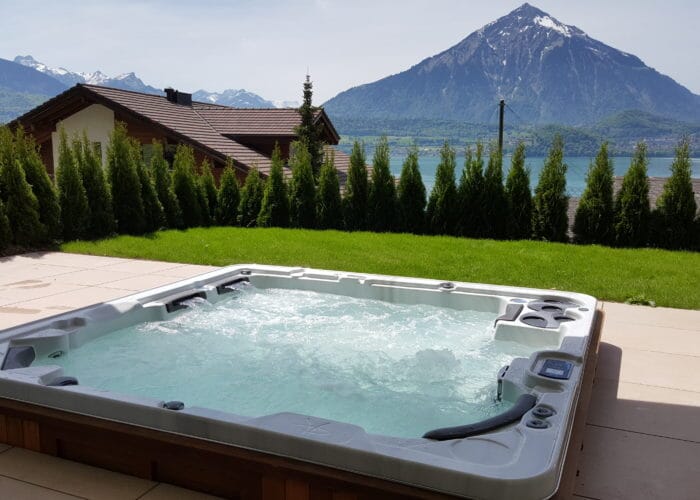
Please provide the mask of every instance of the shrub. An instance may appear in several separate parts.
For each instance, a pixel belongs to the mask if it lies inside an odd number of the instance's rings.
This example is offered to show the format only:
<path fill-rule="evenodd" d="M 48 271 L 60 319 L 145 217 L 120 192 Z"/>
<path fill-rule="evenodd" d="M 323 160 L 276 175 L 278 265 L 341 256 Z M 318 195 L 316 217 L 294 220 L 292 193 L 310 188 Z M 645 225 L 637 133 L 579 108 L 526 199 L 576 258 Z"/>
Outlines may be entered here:
<path fill-rule="evenodd" d="M 173 186 L 173 190 L 176 196 L 182 212 L 183 222 L 184 227 L 195 227 L 202 224 L 202 210 L 199 198 L 196 176 L 194 171 L 195 165 L 194 155 L 192 149 L 188 146 L 182 144 L 177 147 L 173 163 L 173 172 L 172 176 Z"/>
<path fill-rule="evenodd" d="M 392 231 L 397 228 L 397 204 L 395 180 L 390 170 L 390 152 L 387 137 L 383 136 L 378 143 L 375 149 L 368 198 L 368 221 L 370 229 L 377 232 Z"/>
<path fill-rule="evenodd" d="M 350 157 L 350 164 L 345 191 L 345 195 L 342 202 L 344 222 L 346 229 L 352 231 L 366 229 L 368 201 L 368 178 L 364 146 L 355 140 Z"/>
<path fill-rule="evenodd" d="M 525 160 L 525 145 L 521 141 L 517 146 L 512 156 L 511 167 L 506 181 L 505 192 L 508 208 L 507 234 L 509 238 L 521 240 L 530 238 L 532 233 L 532 196 L 530 188 L 530 175 L 524 164 Z"/>
<path fill-rule="evenodd" d="M 264 185 L 255 166 L 249 171 L 242 189 L 239 211 L 240 215 L 240 225 L 244 227 L 254 227 L 256 223 L 261 207 L 263 195 Z"/>
<path fill-rule="evenodd" d="M 641 142 L 637 144 L 631 164 L 623 179 L 621 188 L 615 199 L 615 220 L 614 224 L 616 245 L 630 247 L 646 246 L 648 239 L 648 233 L 650 220 L 649 187 L 647 172 L 646 144 Z"/>
<path fill-rule="evenodd" d="M 158 198 L 153 180 L 142 158 L 140 143 L 132 141 L 132 159 L 135 165 L 141 188 L 141 197 L 143 202 L 144 216 L 144 230 L 147 232 L 154 232 L 164 227 L 165 223 L 165 215 L 161 204 Z"/>
<path fill-rule="evenodd" d="M 418 153 L 418 147 L 414 144 L 409 150 L 408 154 L 403 164 L 398 186 L 397 198 L 399 215 L 400 226 L 403 231 L 419 234 L 423 232 L 425 228 L 425 219 L 426 191 L 419 168 Z"/>
<path fill-rule="evenodd" d="M 456 231 L 458 235 L 477 238 L 486 236 L 483 202 L 484 191 L 483 160 L 483 144 L 478 142 L 474 153 L 470 147 L 466 150 L 465 161 L 465 166 L 462 172 L 457 192 L 458 213 Z"/>
<path fill-rule="evenodd" d="M 671 249 L 688 249 L 693 246 L 694 232 L 694 225 L 697 209 L 691 179 L 690 139 L 686 137 L 681 140 L 676 149 L 676 155 L 671 167 L 671 176 L 664 185 L 663 191 L 657 202 L 657 209 L 654 217 L 655 222 L 654 235 L 655 243 L 659 246 Z"/>
<path fill-rule="evenodd" d="M 217 223 L 226 226 L 235 226 L 238 222 L 238 209 L 240 202 L 240 193 L 238 181 L 235 173 L 233 169 L 233 161 L 229 158 L 221 178 L 217 207 L 218 211 L 217 216 Z"/>
<path fill-rule="evenodd" d="M 587 244 L 594 243 L 608 245 L 614 243 L 614 217 L 613 194 L 614 171 L 612 161 L 609 157 L 606 141 L 601 146 L 594 163 L 589 166 L 586 181 L 586 186 L 576 211 L 573 229 L 575 242 Z"/>
<path fill-rule="evenodd" d="M 272 153 L 271 164 L 271 170 L 265 185 L 261 209 L 257 219 L 257 225 L 263 227 L 285 227 L 289 226 L 290 212 L 290 203 L 287 191 L 287 187 L 284 179 L 283 162 L 279 145 L 276 143 Z"/>
<path fill-rule="evenodd" d="M 4 165 L 1 171 L 4 194 L 4 208 L 9 224 L 13 243 L 22 247 L 35 247 L 46 241 L 46 229 L 39 219 L 39 206 L 36 196 L 32 193 L 31 186 L 27 183 L 25 175 L 18 158 L 13 161 Z"/>
<path fill-rule="evenodd" d="M 49 176 L 37 149 L 35 142 L 31 137 L 25 136 L 22 128 L 18 127 L 15 136 L 15 146 L 17 150 L 17 156 L 21 162 L 27 180 L 39 204 L 39 219 L 46 229 L 46 238 L 51 241 L 60 239 L 61 233 L 60 205 L 56 188 Z"/>
<path fill-rule="evenodd" d="M 115 229 L 115 225 L 111 193 L 103 170 L 101 158 L 97 154 L 84 132 L 82 140 L 73 142 L 73 154 L 79 167 L 88 204 L 88 217 L 85 237 L 93 239 L 105 237 L 113 233 Z"/>
<path fill-rule="evenodd" d="M 118 233 L 127 234 L 141 234 L 146 230 L 144 205 L 142 195 L 142 188 L 138 173 L 131 142 L 127 135 L 126 126 L 122 123 L 117 123 L 111 135 L 107 154 L 108 170 L 109 178 L 112 189 L 113 210 Z"/>
<path fill-rule="evenodd" d="M 536 188 L 533 203 L 533 236 L 537 239 L 552 241 L 564 242 L 568 240 L 568 199 L 566 195 L 566 175 L 567 165 L 563 162 L 564 146 L 561 136 L 556 135 L 547 157 Z"/>
<path fill-rule="evenodd" d="M 342 208 L 338 175 L 334 162 L 334 151 L 329 148 L 327 152 L 320 172 L 317 199 L 317 224 L 320 229 L 341 229 L 343 225 Z"/>
<path fill-rule="evenodd" d="M 4 204 L 0 198 L 0 252 L 6 249 L 10 244 L 12 240 L 12 236 L 9 222 L 4 205 Z"/>
<path fill-rule="evenodd" d="M 59 163 L 56 175 L 64 241 L 69 241 L 85 237 L 89 221 L 89 209 L 87 197 L 76 161 L 73 154 L 68 145 L 65 132 L 62 128 L 60 132 L 59 153 Z"/>
<path fill-rule="evenodd" d="M 201 177 L 195 175 L 195 184 L 197 200 L 200 210 L 201 217 L 200 221 L 200 225 L 204 227 L 208 227 L 212 225 L 212 221 L 209 210 L 209 204 L 206 189 L 201 181 Z"/>
<path fill-rule="evenodd" d="M 215 222 L 216 218 L 218 199 L 218 190 L 212 172 L 210 162 L 205 158 L 201 165 L 201 174 L 199 178 L 199 181 L 206 195 L 209 218 L 211 224 Z"/>
<path fill-rule="evenodd" d="M 456 233 L 457 191 L 455 181 L 455 151 L 445 141 L 440 153 L 441 159 L 436 170 L 435 184 L 431 192 L 426 213 L 427 228 L 429 233 L 447 235 Z"/>
<path fill-rule="evenodd" d="M 487 237 L 497 239 L 503 239 L 506 235 L 507 202 L 503 184 L 502 161 L 501 153 L 495 144 L 491 144 L 489 154 L 489 159 L 486 171 L 484 176 L 483 205 L 483 210 L 485 225 L 485 232 Z"/>
<path fill-rule="evenodd" d="M 154 141 L 150 167 L 158 199 L 163 209 L 167 227 L 172 228 L 183 228 L 183 223 L 182 214 L 179 203 L 172 186 L 172 178 L 166 161 L 163 154 L 163 147 L 161 143 Z"/>
<path fill-rule="evenodd" d="M 316 199 L 315 186 L 310 155 L 307 150 L 305 144 L 301 142 L 294 142 L 294 153 L 291 159 L 292 178 L 291 182 L 290 205 L 290 222 L 293 227 L 307 228 L 311 228 L 315 227 L 316 220 Z"/>

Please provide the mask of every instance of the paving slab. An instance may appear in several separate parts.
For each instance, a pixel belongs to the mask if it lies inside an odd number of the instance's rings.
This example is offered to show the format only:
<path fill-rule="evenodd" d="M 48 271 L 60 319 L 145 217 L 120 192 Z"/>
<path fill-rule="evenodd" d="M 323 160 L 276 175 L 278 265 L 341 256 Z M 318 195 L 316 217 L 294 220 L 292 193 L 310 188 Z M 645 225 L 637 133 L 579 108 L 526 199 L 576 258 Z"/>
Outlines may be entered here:
<path fill-rule="evenodd" d="M 3 499 L 12 500 L 73 500 L 82 498 L 57 491 L 29 483 L 0 475 L 0 491 Z"/>
<path fill-rule="evenodd" d="M 686 328 L 663 327 L 651 324 L 629 323 L 617 317 L 606 320 L 605 331 L 605 341 L 623 348 L 630 348 L 672 354 L 700 356 L 700 331 L 694 329 L 692 324 L 686 325 Z M 700 321 L 700 314 L 697 320 Z"/>
<path fill-rule="evenodd" d="M 604 302 L 604 310 L 616 321 L 622 321 L 633 324 L 651 325 L 674 328 L 685 329 L 691 329 L 696 331 L 700 331 L 700 311 L 694 310 L 687 310 L 659 307 L 653 307 L 632 305 L 609 302 Z"/>
<path fill-rule="evenodd" d="M 202 493 L 177 487 L 166 483 L 161 483 L 138 499 L 140 500 L 215 500 L 221 497 L 216 497 Z"/>

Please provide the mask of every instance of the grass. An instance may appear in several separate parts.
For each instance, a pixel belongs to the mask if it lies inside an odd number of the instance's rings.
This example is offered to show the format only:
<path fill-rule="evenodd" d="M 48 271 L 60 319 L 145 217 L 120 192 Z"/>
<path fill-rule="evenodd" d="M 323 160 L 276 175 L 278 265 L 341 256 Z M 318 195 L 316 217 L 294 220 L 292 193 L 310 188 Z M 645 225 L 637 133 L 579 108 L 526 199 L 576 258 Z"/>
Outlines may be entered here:
<path fill-rule="evenodd" d="M 358 233 L 281 229 L 254 229 L 217 227 L 192 229 L 185 231 L 163 231 L 144 237 L 123 236 L 95 242 L 70 242 L 61 247 L 62 251 L 90 254 L 220 266 L 241 263 L 274 264 L 417 277 L 574 291 L 592 295 L 602 300 L 622 302 L 629 300 L 638 302 L 640 297 L 659 306 L 700 310 L 700 253 L 667 251 L 654 249 L 620 249 L 529 241 L 501 241 L 395 234 Z"/>

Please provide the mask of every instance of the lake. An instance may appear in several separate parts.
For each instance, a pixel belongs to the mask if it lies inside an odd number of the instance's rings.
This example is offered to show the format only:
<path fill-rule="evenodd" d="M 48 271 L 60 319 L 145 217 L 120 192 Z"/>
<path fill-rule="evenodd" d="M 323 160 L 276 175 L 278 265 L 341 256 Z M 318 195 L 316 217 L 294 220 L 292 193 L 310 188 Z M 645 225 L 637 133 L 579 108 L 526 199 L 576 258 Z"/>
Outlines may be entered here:
<path fill-rule="evenodd" d="M 586 157 L 570 157 L 565 159 L 567 166 L 567 195 L 576 197 L 580 196 L 585 188 L 586 174 L 592 158 Z M 418 158 L 421 172 L 428 194 L 433 186 L 435 178 L 435 172 L 440 159 L 439 155 L 423 155 Z M 651 157 L 648 160 L 648 175 L 654 177 L 670 177 L 670 168 L 673 158 Z M 545 161 L 545 157 L 528 157 L 525 162 L 531 173 L 531 186 L 534 191 Z M 616 177 L 624 175 L 630 165 L 631 157 L 612 157 Z M 390 169 L 395 176 L 400 176 L 402 166 L 405 156 L 391 156 Z M 700 179 L 700 159 L 695 157 L 692 161 L 692 177 Z M 464 155 L 457 157 L 456 180 L 458 184 L 464 165 Z M 510 165 L 511 159 L 508 155 L 504 160 L 504 179 L 506 178 Z M 372 156 L 368 156 L 369 163 Z M 485 166 L 488 159 L 485 157 Z"/>

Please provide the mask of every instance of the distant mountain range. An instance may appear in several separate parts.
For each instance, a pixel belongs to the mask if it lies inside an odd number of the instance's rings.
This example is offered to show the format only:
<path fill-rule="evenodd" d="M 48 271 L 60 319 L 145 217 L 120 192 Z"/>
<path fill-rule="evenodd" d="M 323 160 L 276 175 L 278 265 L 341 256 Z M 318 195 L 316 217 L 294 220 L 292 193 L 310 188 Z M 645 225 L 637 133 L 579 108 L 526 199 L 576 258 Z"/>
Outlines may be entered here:
<path fill-rule="evenodd" d="M 0 123 L 7 122 L 78 83 L 84 83 L 160 95 L 164 94 L 162 90 L 146 84 L 132 72 L 111 77 L 99 71 L 91 72 L 74 72 L 62 67 L 54 68 L 36 60 L 31 55 L 15 57 L 14 61 L 0 59 Z M 193 93 L 193 99 L 234 107 L 247 108 L 298 107 L 299 103 L 292 101 L 272 102 L 244 89 L 228 89 L 221 92 L 210 92 L 199 90 Z"/>
<path fill-rule="evenodd" d="M 700 98 L 670 78 L 647 66 L 636 56 L 620 51 L 590 37 L 577 27 L 563 24 L 548 14 L 526 3 L 517 9 L 471 34 L 454 46 L 417 64 L 406 71 L 344 91 L 325 103 L 325 109 L 333 119 L 362 118 L 366 120 L 411 118 L 467 121 L 471 123 L 488 123 L 493 121 L 498 100 L 502 98 L 523 123 L 542 124 L 589 125 L 623 110 L 637 110 L 683 121 L 700 123 Z"/>

